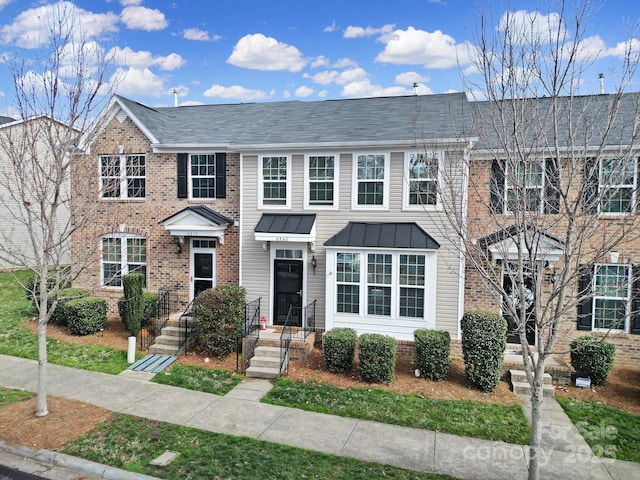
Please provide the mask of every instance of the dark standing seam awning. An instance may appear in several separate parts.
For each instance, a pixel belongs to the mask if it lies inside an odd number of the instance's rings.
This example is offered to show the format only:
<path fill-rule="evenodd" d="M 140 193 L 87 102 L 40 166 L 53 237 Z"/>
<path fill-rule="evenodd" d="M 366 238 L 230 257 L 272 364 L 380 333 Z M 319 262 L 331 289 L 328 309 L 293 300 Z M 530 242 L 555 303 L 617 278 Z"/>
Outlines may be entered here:
<path fill-rule="evenodd" d="M 263 214 L 257 225 L 254 229 L 255 235 L 255 240 L 260 241 L 295 242 L 307 242 L 311 243 L 312 251 L 315 247 L 316 233 L 315 228 L 316 214 Z"/>
<path fill-rule="evenodd" d="M 390 248 L 425 249 L 434 250 L 440 247 L 439 243 L 415 223 L 378 223 L 351 222 L 346 226 L 323 244 L 329 247 L 337 247 Z"/>

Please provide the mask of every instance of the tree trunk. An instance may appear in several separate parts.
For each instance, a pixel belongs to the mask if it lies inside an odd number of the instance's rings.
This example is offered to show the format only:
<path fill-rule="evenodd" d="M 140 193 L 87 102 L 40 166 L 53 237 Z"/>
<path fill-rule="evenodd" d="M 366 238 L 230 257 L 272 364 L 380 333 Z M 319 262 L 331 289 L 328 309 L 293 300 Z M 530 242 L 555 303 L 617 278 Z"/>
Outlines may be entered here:
<path fill-rule="evenodd" d="M 529 471 L 528 480 L 539 480 L 539 474 L 541 453 L 542 423 L 542 408 L 544 400 L 543 395 L 544 360 L 539 360 L 535 368 L 532 389 L 532 393 L 530 398 L 531 406 L 531 419 L 530 452 Z"/>
<path fill-rule="evenodd" d="M 46 322 L 39 318 L 38 330 L 37 328 L 38 344 L 38 360 L 39 368 L 38 375 L 37 398 L 36 417 L 43 417 L 48 415 L 47 394 L 47 374 L 48 360 L 47 355 Z"/>

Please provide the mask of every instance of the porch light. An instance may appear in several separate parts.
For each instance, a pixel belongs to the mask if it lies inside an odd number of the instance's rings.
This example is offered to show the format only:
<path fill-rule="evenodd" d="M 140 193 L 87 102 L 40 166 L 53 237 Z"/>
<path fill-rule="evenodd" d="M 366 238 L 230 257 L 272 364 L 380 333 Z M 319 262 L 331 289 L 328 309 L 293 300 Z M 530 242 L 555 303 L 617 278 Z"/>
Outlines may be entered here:
<path fill-rule="evenodd" d="M 313 255 L 311 261 L 311 265 L 313 269 L 314 274 L 316 273 L 317 263 L 317 259 L 316 261 L 315 255 Z"/>
<path fill-rule="evenodd" d="M 557 273 L 556 272 L 556 268 L 554 267 L 552 272 L 550 276 L 550 280 L 552 284 L 554 284 L 558 281 L 559 277 Z"/>

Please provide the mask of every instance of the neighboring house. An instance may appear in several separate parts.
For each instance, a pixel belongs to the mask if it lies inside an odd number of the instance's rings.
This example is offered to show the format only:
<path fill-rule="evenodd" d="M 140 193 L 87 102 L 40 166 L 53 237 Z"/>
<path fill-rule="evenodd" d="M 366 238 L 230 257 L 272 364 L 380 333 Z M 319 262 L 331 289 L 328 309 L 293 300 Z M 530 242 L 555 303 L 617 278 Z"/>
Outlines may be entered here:
<path fill-rule="evenodd" d="M 534 295 L 540 294 L 544 305 L 562 264 L 562 255 L 565 248 L 567 218 L 557 188 L 561 183 L 564 189 L 571 183 L 570 196 L 578 207 L 576 219 L 594 227 L 585 237 L 573 240 L 573 246 L 581 241 L 581 254 L 577 258 L 579 275 L 571 279 L 566 294 L 568 299 L 581 293 L 577 305 L 565 311 L 559 330 L 557 350 L 567 351 L 570 340 L 588 333 L 616 344 L 616 363 L 634 365 L 640 360 L 640 294 L 640 238 L 637 233 L 640 200 L 638 196 L 640 147 L 636 137 L 638 93 L 621 96 L 601 95 L 555 99 L 555 104 L 548 98 L 532 99 L 520 102 L 512 111 L 527 111 L 526 120 L 531 127 L 516 126 L 517 133 L 503 141 L 516 142 L 529 137 L 523 157 L 526 161 L 508 162 L 501 156 L 500 139 L 487 133 L 500 121 L 488 102 L 472 103 L 474 126 L 490 125 L 471 151 L 469 199 L 468 236 L 486 249 L 488 257 L 501 272 L 503 289 L 519 297 L 520 293 L 512 289 L 512 275 L 509 270 L 518 257 L 514 236 L 514 211 L 528 222 L 530 230 L 537 229 L 536 244 L 524 254 L 532 252 L 531 271 L 541 272 L 538 288 L 533 273 L 525 277 L 525 298 L 517 300 L 528 309 L 533 308 Z M 467 268 L 465 289 L 465 309 L 484 309 L 502 312 L 513 327 L 513 321 L 500 300 L 492 297 L 484 279 L 471 268 Z M 558 130 L 546 132 L 538 126 L 552 123 L 549 119 L 555 113 L 560 120 Z M 539 333 L 529 321 L 526 336 L 530 345 L 537 344 Z M 605 126 L 618 99 L 620 103 L 613 125 Z M 610 248 L 605 245 L 622 231 L 625 235 L 622 241 Z M 511 330 L 507 342 L 519 345 L 518 335 Z M 554 150 L 557 141 L 561 148 Z"/>
<path fill-rule="evenodd" d="M 68 128 L 59 122 L 54 123 L 46 116 L 17 120 L 0 116 L 0 221 L 2 225 L 0 255 L 0 270 L 36 266 L 39 261 L 34 250 L 34 242 L 42 242 L 40 220 L 49 221 L 36 217 L 28 218 L 21 204 L 31 194 L 39 195 L 44 189 L 51 190 L 51 184 L 29 186 L 20 182 L 12 166 L 11 158 L 31 156 L 22 163 L 26 166 L 25 177 L 33 165 L 29 161 L 35 158 L 37 162 L 47 162 L 47 158 L 51 158 L 50 148 L 46 139 L 48 127 L 52 125 L 64 129 Z M 67 230 L 70 217 L 70 210 L 67 202 L 68 192 L 68 182 L 63 182 L 62 194 L 58 200 L 61 204 L 57 214 L 56 224 L 59 232 Z M 57 248 L 57 261 L 67 265 L 70 259 L 68 241 Z M 29 231 L 28 224 L 31 220 L 33 228 Z M 46 173 L 46 165 L 41 171 Z M 35 176 L 30 179 L 36 181 Z"/>

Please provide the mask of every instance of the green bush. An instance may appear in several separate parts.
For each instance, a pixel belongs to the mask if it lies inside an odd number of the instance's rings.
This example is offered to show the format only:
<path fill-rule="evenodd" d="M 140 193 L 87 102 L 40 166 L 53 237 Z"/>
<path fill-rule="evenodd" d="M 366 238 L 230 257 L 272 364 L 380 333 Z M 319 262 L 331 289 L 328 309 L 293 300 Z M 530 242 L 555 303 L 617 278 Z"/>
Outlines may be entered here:
<path fill-rule="evenodd" d="M 94 297 L 85 297 L 71 300 L 65 302 L 64 310 L 67 320 L 68 327 L 71 334 L 83 336 L 99 332 L 105 328 L 107 318 L 106 314 L 107 310 L 107 305 L 106 300 Z"/>
<path fill-rule="evenodd" d="M 609 374 L 612 368 L 615 354 L 615 347 L 612 343 L 589 336 L 581 336 L 571 342 L 570 346 L 571 350 L 570 355 L 571 363 L 578 377 L 583 377 L 590 378 L 593 385 L 602 385 L 606 383 Z"/>
<path fill-rule="evenodd" d="M 349 328 L 336 328 L 326 332 L 323 336 L 323 355 L 325 363 L 329 371 L 335 373 L 343 373 L 349 371 L 353 366 L 357 341 L 357 332 Z"/>
<path fill-rule="evenodd" d="M 58 298 L 58 303 L 50 318 L 49 323 L 62 326 L 67 326 L 67 315 L 65 309 L 65 304 L 71 300 L 85 297 L 89 294 L 86 290 L 75 288 L 67 288 L 59 292 L 57 296 Z M 51 308 L 55 299 L 50 297 L 48 300 L 48 309 Z"/>
<path fill-rule="evenodd" d="M 56 289 L 61 290 L 67 289 L 71 287 L 71 283 L 69 279 L 70 270 L 69 267 L 62 267 L 60 274 L 60 284 L 56 284 L 56 279 L 55 270 L 49 272 L 47 280 L 47 287 L 49 291 Z M 39 296 L 40 292 L 40 286 L 39 277 L 34 273 L 25 281 L 25 290 L 26 298 L 33 303 L 35 303 L 35 298 Z"/>
<path fill-rule="evenodd" d="M 157 293 L 147 292 L 143 292 L 143 311 L 142 326 L 148 325 L 149 321 L 157 315 L 158 311 L 158 306 L 159 296 Z M 117 304 L 120 317 L 122 320 L 126 314 L 125 310 L 126 300 L 124 296 L 119 299 Z"/>
<path fill-rule="evenodd" d="M 123 307 L 121 313 L 121 319 L 130 335 L 137 336 L 142 326 L 143 314 L 144 314 L 143 291 L 145 275 L 137 273 L 132 273 L 122 277 L 123 290 L 124 296 Z"/>
<path fill-rule="evenodd" d="M 486 392 L 491 391 L 497 386 L 500 379 L 503 359 L 506 346 L 507 322 L 500 314 L 483 311 L 469 311 L 464 314 L 461 321 L 462 341 L 462 349 L 465 366 L 465 375 L 468 383 L 473 387 Z"/>
<path fill-rule="evenodd" d="M 196 337 L 199 344 L 208 354 L 221 359 L 235 350 L 237 338 L 241 334 L 244 324 L 245 302 L 245 290 L 242 286 L 220 286 L 203 291 L 196 297 L 193 307 L 193 317 L 196 329 Z"/>
<path fill-rule="evenodd" d="M 414 340 L 416 351 L 416 361 L 418 369 L 422 378 L 428 378 L 432 380 L 441 380 L 447 376 L 449 369 L 450 337 L 449 332 L 438 330 L 416 330 L 414 333 Z"/>
<path fill-rule="evenodd" d="M 396 352 L 396 343 L 393 338 L 379 334 L 364 334 L 360 336 L 358 343 L 359 349 L 359 372 L 362 379 L 371 382 L 378 382 L 387 384 L 391 383 L 394 375 Z"/>

